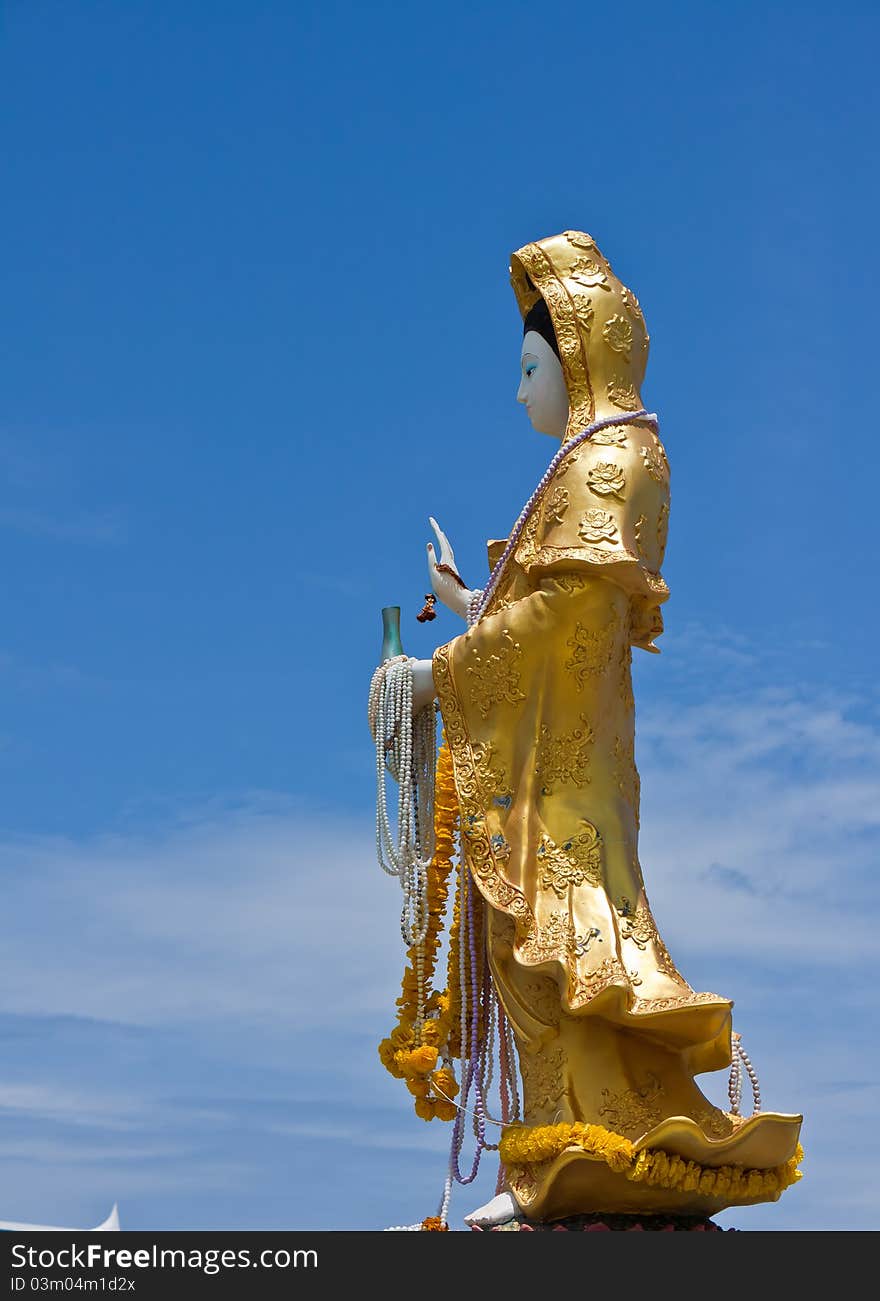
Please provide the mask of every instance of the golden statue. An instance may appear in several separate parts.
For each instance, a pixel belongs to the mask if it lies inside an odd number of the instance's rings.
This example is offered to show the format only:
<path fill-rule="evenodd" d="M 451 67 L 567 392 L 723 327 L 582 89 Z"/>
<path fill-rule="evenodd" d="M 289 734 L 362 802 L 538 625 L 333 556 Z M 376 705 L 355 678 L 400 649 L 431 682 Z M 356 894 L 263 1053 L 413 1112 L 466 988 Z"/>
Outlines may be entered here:
<path fill-rule="evenodd" d="M 429 547 L 434 592 L 469 619 L 470 629 L 437 650 L 432 661 L 410 661 L 415 713 L 436 693 L 451 761 L 464 861 L 457 920 L 473 882 L 473 940 L 487 967 L 485 988 L 499 1004 L 498 1038 L 512 1030 L 523 1086 L 522 1111 L 502 1130 L 500 1197 L 468 1219 L 487 1225 L 512 1213 L 541 1222 L 589 1212 L 711 1215 L 728 1206 L 773 1200 L 798 1177 L 800 1116 L 757 1111 L 748 1119 L 712 1105 L 694 1078 L 747 1060 L 732 1032 L 730 999 L 692 990 L 657 933 L 638 857 L 639 779 L 635 762 L 631 647 L 655 652 L 668 590 L 661 573 L 669 516 L 669 465 L 655 422 L 640 401 L 649 339 L 639 301 L 618 279 L 588 234 L 570 231 L 521 247 L 511 258 L 511 280 L 525 328 L 520 394 L 537 429 L 560 437 L 560 449 L 507 540 L 489 544 L 490 581 L 481 593 L 466 590 L 442 532 L 440 561 Z M 431 1033 L 449 1011 L 449 991 L 427 1003 L 382 1057 L 391 1070 L 427 1045 L 433 1073 L 468 1055 L 467 1030 Z M 459 1011 L 469 988 L 480 1036 L 492 1030 L 460 954 Z"/>

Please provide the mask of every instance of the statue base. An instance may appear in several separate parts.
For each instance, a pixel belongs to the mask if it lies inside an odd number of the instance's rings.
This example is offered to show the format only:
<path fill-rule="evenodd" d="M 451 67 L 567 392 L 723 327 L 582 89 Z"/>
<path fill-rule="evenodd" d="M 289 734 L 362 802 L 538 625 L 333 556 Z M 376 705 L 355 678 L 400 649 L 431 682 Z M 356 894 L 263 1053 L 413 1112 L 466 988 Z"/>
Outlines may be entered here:
<path fill-rule="evenodd" d="M 640 1215 L 591 1213 L 568 1217 L 554 1221 L 532 1221 L 522 1218 L 515 1218 L 499 1225 L 484 1228 L 474 1225 L 469 1227 L 475 1232 L 503 1232 L 522 1231 L 531 1232 L 564 1231 L 584 1232 L 595 1231 L 689 1231 L 711 1232 L 738 1231 L 732 1228 L 727 1230 L 706 1217 L 667 1215 Z"/>

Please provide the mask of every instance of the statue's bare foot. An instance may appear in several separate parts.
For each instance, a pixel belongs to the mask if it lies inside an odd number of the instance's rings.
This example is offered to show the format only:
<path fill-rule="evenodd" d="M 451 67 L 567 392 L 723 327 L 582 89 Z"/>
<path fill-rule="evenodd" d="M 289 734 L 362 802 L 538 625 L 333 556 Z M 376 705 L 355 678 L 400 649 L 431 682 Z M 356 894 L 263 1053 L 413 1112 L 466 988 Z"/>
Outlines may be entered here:
<path fill-rule="evenodd" d="M 508 1192 L 502 1192 L 487 1203 L 464 1217 L 465 1223 L 485 1228 L 490 1227 L 504 1223 L 514 1218 L 517 1209 L 513 1196 Z"/>

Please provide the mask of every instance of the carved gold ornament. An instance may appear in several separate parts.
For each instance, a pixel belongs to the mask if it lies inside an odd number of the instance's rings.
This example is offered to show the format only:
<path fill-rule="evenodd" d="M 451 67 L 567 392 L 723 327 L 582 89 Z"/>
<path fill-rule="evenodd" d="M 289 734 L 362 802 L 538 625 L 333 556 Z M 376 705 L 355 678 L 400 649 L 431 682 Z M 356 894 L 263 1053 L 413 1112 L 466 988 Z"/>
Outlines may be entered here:
<path fill-rule="evenodd" d="M 579 526 L 579 536 L 585 541 L 593 543 L 616 540 L 618 528 L 613 516 L 608 512 L 597 507 L 586 512 Z"/>
<path fill-rule="evenodd" d="M 632 383 L 628 383 L 622 379 L 612 377 L 608 382 L 606 388 L 608 399 L 616 406 L 624 410 L 638 410 L 640 403 L 637 391 Z"/>
<path fill-rule="evenodd" d="M 566 953 L 575 945 L 576 938 L 574 925 L 569 914 L 564 911 L 553 911 L 545 920 L 543 924 L 535 927 L 522 947 L 523 955 L 531 965 Z"/>
<path fill-rule="evenodd" d="M 591 236 L 585 232 L 569 231 L 564 231 L 564 235 L 572 246 L 589 252 L 596 251 L 596 246 L 595 242 Z"/>
<path fill-rule="evenodd" d="M 599 1114 L 611 1129 L 619 1133 L 643 1133 L 658 1123 L 662 1117 L 660 1101 L 664 1093 L 660 1080 L 652 1073 L 647 1073 L 644 1086 L 614 1093 L 607 1089 L 602 1090 L 603 1104 L 599 1109 Z"/>
<path fill-rule="evenodd" d="M 594 311 L 591 298 L 583 293 L 577 293 L 574 298 L 575 310 L 579 320 L 586 331 L 590 330 L 593 323 Z"/>
<path fill-rule="evenodd" d="M 619 919 L 621 940 L 631 940 L 640 951 L 644 952 L 649 942 L 657 939 L 657 932 L 649 909 L 644 905 L 633 908 L 628 899 L 622 898 L 616 906 Z"/>
<path fill-rule="evenodd" d="M 596 827 L 586 819 L 582 819 L 583 831 L 558 845 L 545 833 L 537 850 L 538 865 L 541 869 L 540 884 L 542 889 L 552 889 L 561 899 L 569 889 L 588 883 L 593 886 L 601 885 L 602 878 L 602 864 L 601 837 Z"/>
<path fill-rule="evenodd" d="M 617 464 L 610 462 L 603 462 L 596 465 L 589 470 L 587 476 L 587 483 L 591 490 L 599 495 L 606 496 L 615 496 L 622 500 L 626 481 L 623 469 Z"/>
<path fill-rule="evenodd" d="M 606 273 L 600 264 L 595 260 L 584 257 L 578 257 L 568 271 L 568 277 L 584 287 L 592 288 L 599 287 L 610 291 Z"/>
<path fill-rule="evenodd" d="M 502 760 L 498 757 L 496 744 L 489 742 L 478 742 L 473 744 L 473 754 L 476 778 L 486 799 L 509 796 L 511 792 L 511 784 Z"/>
<path fill-rule="evenodd" d="M 645 530 L 647 523 L 647 517 L 643 512 L 638 518 L 634 527 L 634 533 L 636 541 L 636 545 L 639 556 L 644 559 L 646 554 L 645 549 Z"/>
<path fill-rule="evenodd" d="M 594 740 L 594 733 L 586 718 L 581 714 L 580 719 L 582 726 L 568 733 L 555 735 L 545 724 L 541 727 L 534 773 L 542 783 L 542 793 L 546 796 L 552 794 L 554 784 L 571 783 L 581 787 L 591 780 L 585 771 L 589 763 L 589 748 Z"/>
<path fill-rule="evenodd" d="M 619 425 L 598 430 L 591 436 L 589 441 L 593 444 L 611 446 L 627 446 L 627 426 Z"/>
<path fill-rule="evenodd" d="M 615 643 L 618 624 L 616 614 L 612 616 L 606 623 L 597 629 L 587 627 L 578 620 L 574 636 L 566 640 L 566 644 L 572 651 L 572 655 L 564 664 L 565 669 L 574 675 L 578 690 L 582 690 L 585 680 L 589 677 L 595 677 L 606 671 L 610 663 Z"/>
<path fill-rule="evenodd" d="M 467 674 L 471 682 L 474 700 L 483 718 L 487 717 L 493 705 L 505 701 L 513 703 L 527 699 L 520 689 L 520 676 L 519 665 L 523 654 L 521 646 L 513 641 L 509 631 L 505 628 L 500 639 L 500 649 L 483 660 L 475 649 L 472 653 L 473 663 L 467 666 Z"/>
<path fill-rule="evenodd" d="M 643 323 L 644 319 L 639 300 L 629 287 L 621 286 L 621 299 L 622 303 L 627 310 L 631 311 L 637 321 Z"/>
<path fill-rule="evenodd" d="M 567 488 L 560 486 L 556 486 L 550 496 L 544 509 L 544 516 L 545 524 L 555 523 L 562 525 L 564 516 L 569 504 L 569 494 Z"/>
<path fill-rule="evenodd" d="M 660 550 L 662 554 L 666 546 L 668 535 L 669 513 L 669 502 L 664 502 L 660 508 L 657 526 L 657 539 Z"/>
<path fill-rule="evenodd" d="M 649 476 L 657 483 L 663 483 L 667 476 L 666 468 L 659 454 L 650 448 L 642 447 L 640 453 Z"/>
<path fill-rule="evenodd" d="M 602 333 L 608 345 L 612 350 L 621 354 L 628 360 L 633 338 L 633 332 L 631 324 L 622 316 L 615 314 L 605 323 Z"/>
<path fill-rule="evenodd" d="M 529 1111 L 547 1107 L 558 1099 L 564 1088 L 563 1071 L 566 1059 L 564 1048 L 547 1049 L 534 1053 L 522 1053 L 520 1059 L 524 1092 L 524 1104 Z"/>

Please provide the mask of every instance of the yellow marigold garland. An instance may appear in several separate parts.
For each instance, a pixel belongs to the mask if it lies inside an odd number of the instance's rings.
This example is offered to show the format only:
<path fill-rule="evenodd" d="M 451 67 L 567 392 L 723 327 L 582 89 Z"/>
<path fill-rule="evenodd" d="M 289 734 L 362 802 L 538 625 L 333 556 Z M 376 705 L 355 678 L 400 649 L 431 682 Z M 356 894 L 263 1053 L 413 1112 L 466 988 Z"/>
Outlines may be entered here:
<path fill-rule="evenodd" d="M 633 1181 L 684 1192 L 697 1191 L 708 1196 L 723 1196 L 729 1204 L 777 1196 L 803 1176 L 798 1167 L 804 1155 L 799 1143 L 795 1155 L 783 1165 L 767 1170 L 752 1170 L 737 1166 L 706 1167 L 660 1150 L 642 1150 L 636 1154 L 633 1143 L 623 1136 L 595 1125 L 575 1123 L 533 1127 L 509 1126 L 503 1134 L 498 1151 L 505 1165 L 528 1165 L 552 1159 L 573 1145 L 606 1162 L 611 1169 Z"/>
<path fill-rule="evenodd" d="M 435 1118 L 453 1120 L 457 1109 L 451 1100 L 460 1089 L 451 1068 L 438 1066 L 441 1056 L 451 1058 L 460 1056 L 458 953 L 460 902 L 456 896 L 450 935 L 448 981 L 445 992 L 428 992 L 424 1005 L 425 1019 L 420 1021 L 417 957 L 421 954 L 425 991 L 430 991 L 445 911 L 459 815 L 451 753 L 444 738 L 438 754 L 435 778 L 434 855 L 428 870 L 428 930 L 420 949 L 409 948 L 398 1006 L 398 1025 L 378 1046 L 380 1060 L 393 1077 L 403 1079 L 414 1098 L 415 1113 L 426 1121 Z"/>

